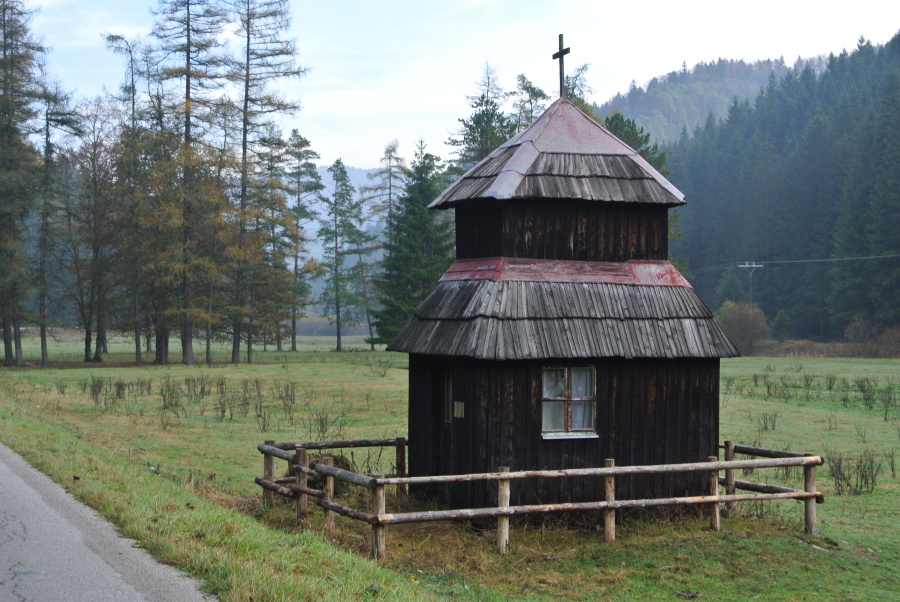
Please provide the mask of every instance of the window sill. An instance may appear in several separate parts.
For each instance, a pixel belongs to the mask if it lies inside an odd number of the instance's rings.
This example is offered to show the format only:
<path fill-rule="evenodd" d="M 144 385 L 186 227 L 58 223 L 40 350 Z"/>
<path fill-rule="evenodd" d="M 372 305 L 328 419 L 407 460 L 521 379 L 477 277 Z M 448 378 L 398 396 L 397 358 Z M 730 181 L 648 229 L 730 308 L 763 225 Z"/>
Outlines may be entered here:
<path fill-rule="evenodd" d="M 542 439 L 547 440 L 559 440 L 582 439 L 599 439 L 599 435 L 594 432 L 542 432 Z"/>

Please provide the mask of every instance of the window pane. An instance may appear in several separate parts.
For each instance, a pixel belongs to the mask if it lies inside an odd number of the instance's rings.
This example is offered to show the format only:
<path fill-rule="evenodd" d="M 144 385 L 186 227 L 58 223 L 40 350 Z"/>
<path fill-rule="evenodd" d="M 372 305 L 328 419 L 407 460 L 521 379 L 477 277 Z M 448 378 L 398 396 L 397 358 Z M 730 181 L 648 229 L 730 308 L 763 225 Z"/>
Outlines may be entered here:
<path fill-rule="evenodd" d="M 571 426 L 572 430 L 588 430 L 594 428 L 593 422 L 593 401 L 571 401 L 572 422 Z"/>
<path fill-rule="evenodd" d="M 593 369 L 589 368 L 571 368 L 572 388 L 572 398 L 586 398 L 594 396 L 593 387 Z"/>
<path fill-rule="evenodd" d="M 545 431 L 560 431 L 565 430 L 565 402 L 544 402 L 543 404 L 543 412 L 542 429 Z"/>
<path fill-rule="evenodd" d="M 565 369 L 543 369 L 543 398 L 565 398 Z"/>

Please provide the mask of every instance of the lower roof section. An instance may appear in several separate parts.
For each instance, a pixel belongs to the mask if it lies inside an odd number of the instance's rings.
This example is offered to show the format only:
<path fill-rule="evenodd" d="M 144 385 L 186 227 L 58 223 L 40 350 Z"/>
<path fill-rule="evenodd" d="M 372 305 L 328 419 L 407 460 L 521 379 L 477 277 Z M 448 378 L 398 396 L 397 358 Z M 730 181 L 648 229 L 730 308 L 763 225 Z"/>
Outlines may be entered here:
<path fill-rule="evenodd" d="M 638 261 L 611 263 L 496 258 L 455 262 L 387 349 L 427 355 L 464 357 L 489 360 L 617 357 L 627 358 L 734 357 L 738 353 L 689 284 L 668 261 Z"/>

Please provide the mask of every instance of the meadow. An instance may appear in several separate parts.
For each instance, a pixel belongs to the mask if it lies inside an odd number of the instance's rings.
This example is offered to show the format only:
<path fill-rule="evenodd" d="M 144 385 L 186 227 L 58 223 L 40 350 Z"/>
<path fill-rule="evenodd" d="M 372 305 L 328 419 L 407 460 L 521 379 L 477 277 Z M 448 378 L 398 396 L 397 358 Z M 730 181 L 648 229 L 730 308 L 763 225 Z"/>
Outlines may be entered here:
<path fill-rule="evenodd" d="M 300 524 L 287 504 L 265 509 L 253 478 L 261 474 L 262 460 L 255 447 L 265 439 L 384 438 L 406 434 L 406 355 L 368 350 L 360 339 L 350 341 L 353 352 L 332 353 L 333 339 L 303 338 L 299 353 L 256 350 L 254 365 L 228 366 L 226 348 L 217 349 L 213 366 L 131 366 L 127 340 L 114 340 L 103 364 L 81 364 L 78 343 L 59 337 L 50 352 L 57 365 L 45 370 L 32 367 L 0 370 L 0 440 L 106 516 L 163 561 L 180 567 L 204 581 L 207 589 L 226 600 L 351 599 L 628 599 L 647 598 L 888 600 L 900 596 L 900 537 L 895 451 L 900 445 L 900 360 L 785 358 L 742 358 L 722 361 L 720 438 L 744 444 L 817 453 L 827 459 L 818 472 L 818 486 L 827 499 L 818 508 L 818 535 L 804 535 L 802 504 L 791 501 L 742 504 L 717 533 L 708 531 L 708 520 L 674 511 L 621 518 L 616 543 L 604 544 L 598 517 L 587 515 L 513 522 L 509 553 L 502 557 L 494 551 L 492 531 L 455 523 L 415 524 L 388 528 L 388 558 L 378 564 L 366 558 L 368 530 L 360 523 L 338 517 L 336 535 L 325 536 L 318 512 Z M 345 455 L 360 468 L 389 470 L 392 453 L 356 452 Z M 802 487 L 802 471 L 767 470 L 741 477 Z M 34 341 L 28 341 L 25 352 L 34 358 Z"/>

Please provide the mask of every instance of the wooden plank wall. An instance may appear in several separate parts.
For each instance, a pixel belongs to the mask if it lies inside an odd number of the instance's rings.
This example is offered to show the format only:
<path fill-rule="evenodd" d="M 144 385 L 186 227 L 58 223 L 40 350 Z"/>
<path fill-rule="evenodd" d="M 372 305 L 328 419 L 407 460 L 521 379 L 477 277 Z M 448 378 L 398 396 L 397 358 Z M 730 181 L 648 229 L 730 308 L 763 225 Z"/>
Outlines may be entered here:
<path fill-rule="evenodd" d="M 457 258 L 464 259 L 503 256 L 511 257 L 590 261 L 622 261 L 632 259 L 668 260 L 667 208 L 652 205 L 600 203 L 568 201 L 511 201 L 503 203 L 480 201 L 456 208 L 457 244 Z"/>
<path fill-rule="evenodd" d="M 580 361 L 522 362 L 491 362 L 410 356 L 410 475 L 490 472 L 505 464 L 513 470 L 601 467 L 605 458 L 614 458 L 618 466 L 702 461 L 718 452 L 718 359 L 633 360 L 592 360 L 598 375 L 597 439 L 543 440 L 541 436 L 540 379 L 543 365 L 587 365 Z M 512 491 L 512 504 L 601 500 L 603 488 L 602 479 L 536 479 L 517 482 Z M 620 499 L 696 495 L 706 490 L 706 475 L 685 474 L 679 475 L 655 475 L 617 479 L 617 495 Z M 493 504 L 497 488 L 485 482 L 449 485 L 442 490 L 442 505 L 449 507 L 476 507 Z M 442 411 L 434 399 L 414 398 L 412 392 L 433 397 L 439 390 L 417 381 L 448 372 L 454 375 L 454 400 L 465 402 L 465 418 L 454 418 L 448 426 L 444 421 Z"/>

